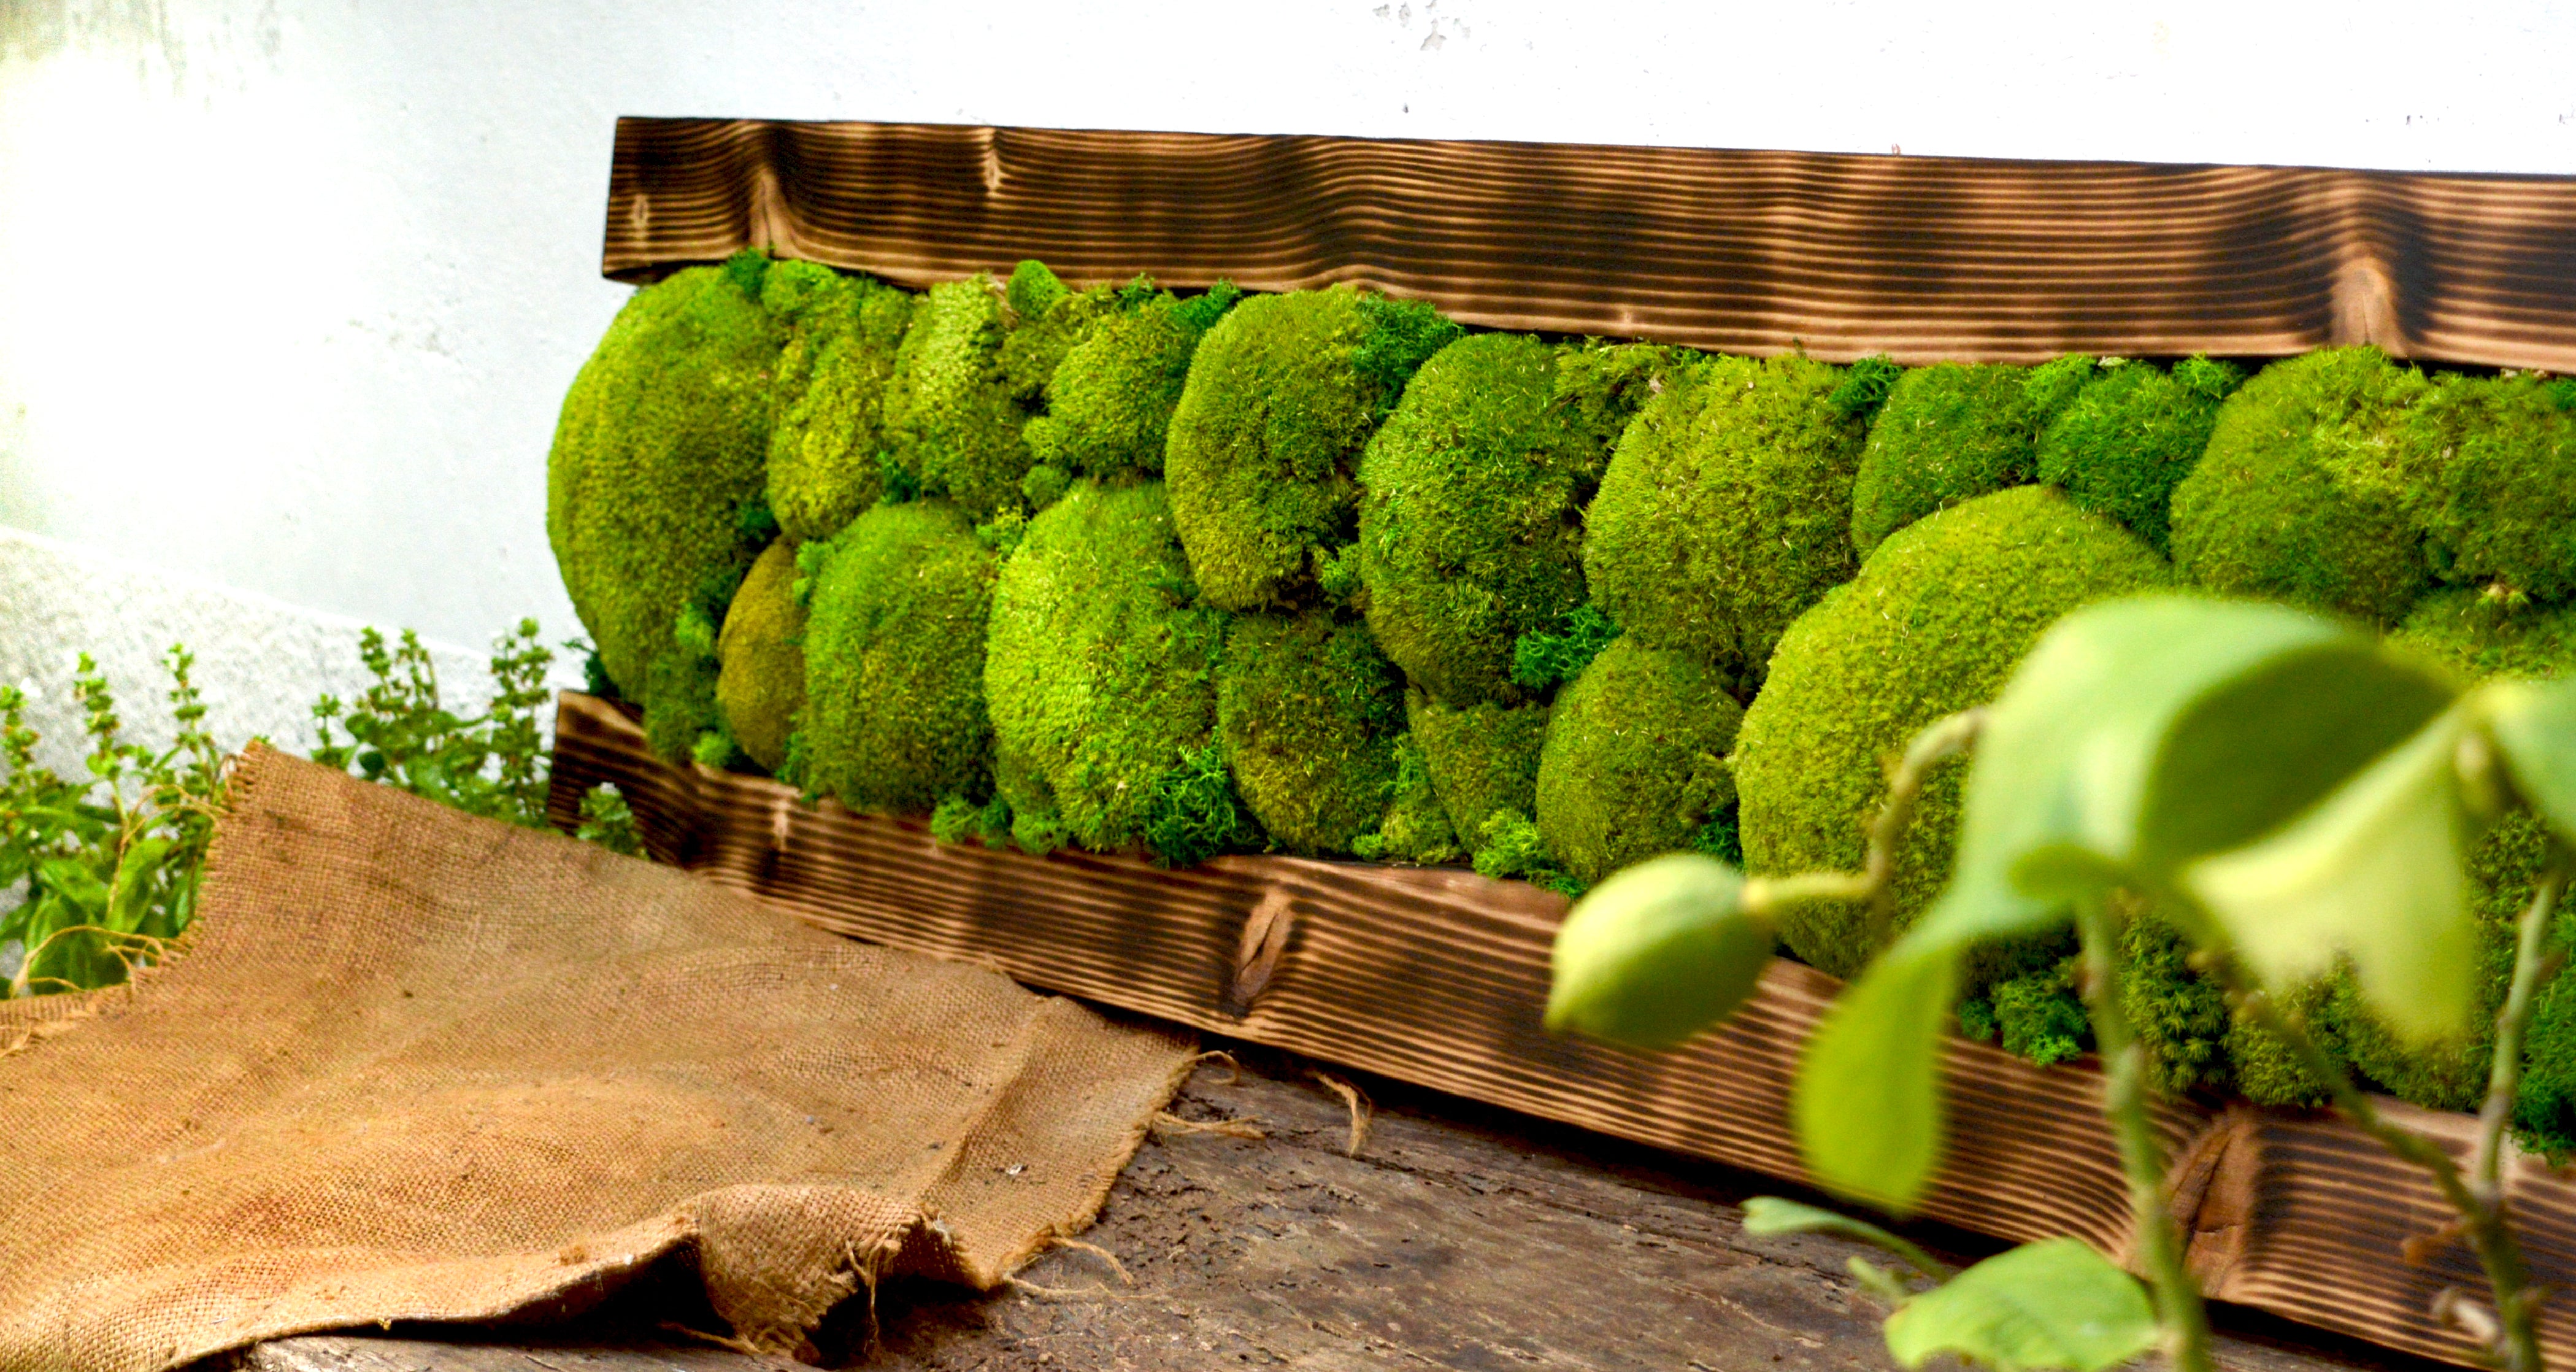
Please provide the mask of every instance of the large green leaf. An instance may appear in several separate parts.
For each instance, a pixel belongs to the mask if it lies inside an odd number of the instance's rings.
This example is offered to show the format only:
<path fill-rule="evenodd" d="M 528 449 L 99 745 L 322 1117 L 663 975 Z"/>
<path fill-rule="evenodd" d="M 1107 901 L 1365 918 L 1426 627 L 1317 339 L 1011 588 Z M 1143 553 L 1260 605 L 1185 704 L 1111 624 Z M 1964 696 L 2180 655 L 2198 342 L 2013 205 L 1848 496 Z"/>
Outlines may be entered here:
<path fill-rule="evenodd" d="M 1941 1141 L 1938 1056 L 1955 990 L 1956 951 L 1909 938 L 1868 967 L 1829 1010 L 1806 1046 L 1791 1106 L 1803 1159 L 1812 1179 L 1824 1189 L 1901 1214 L 1911 1211 L 1937 1167 Z"/>
<path fill-rule="evenodd" d="M 1944 1351 L 2005 1372 L 2039 1369 L 2103 1372 L 2151 1350 L 2160 1338 L 2152 1307 L 2143 1285 L 2073 1238 L 2056 1238 L 2017 1248 L 1975 1265 L 1947 1283 L 1910 1300 L 1888 1319 L 1884 1332 L 1891 1355 L 1904 1367 L 1915 1368 Z"/>
<path fill-rule="evenodd" d="M 2350 959 L 2358 986 L 2390 1028 L 2419 1042 L 2465 1031 L 2476 1003 L 2476 938 L 2462 866 L 2468 821 L 2462 806 L 2456 760 L 2467 723 L 2463 710 L 2448 711 L 2280 830 L 2252 845 L 2220 853 L 2186 868 L 2180 880 L 2226 931 L 2236 952 L 2271 986 L 2291 986 L 2332 970 L 2339 955 Z"/>
<path fill-rule="evenodd" d="M 2493 683 L 2478 693 L 2491 733 L 2518 790 L 2564 842 L 2576 843 L 2576 678 L 2561 678 L 2548 683 L 2506 681 Z"/>
<path fill-rule="evenodd" d="M 1554 948 L 1552 985 L 1546 1027 L 1645 1048 L 1670 1046 L 1734 1012 L 1750 994 L 1774 949 L 1771 923 L 1743 910 L 1743 879 L 1733 869 L 1711 857 L 1688 853 L 1664 856 L 1620 871 L 1578 901 L 1560 928 Z"/>

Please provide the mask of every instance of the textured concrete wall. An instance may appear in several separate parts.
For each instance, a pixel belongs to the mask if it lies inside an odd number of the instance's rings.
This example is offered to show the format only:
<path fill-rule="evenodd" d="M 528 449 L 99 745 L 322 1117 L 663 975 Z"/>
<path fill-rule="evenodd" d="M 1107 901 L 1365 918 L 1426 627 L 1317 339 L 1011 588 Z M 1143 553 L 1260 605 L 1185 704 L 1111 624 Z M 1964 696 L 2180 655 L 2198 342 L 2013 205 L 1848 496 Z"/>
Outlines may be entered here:
<path fill-rule="evenodd" d="M 2139 4 L 2052 11 L 1907 3 L 1566 5 L 1545 0 L 1340 0 L 1271 7 L 1114 0 L 1068 9 L 945 0 L 785 0 L 755 8 L 704 0 L 436 0 L 0 0 L 0 522 L 175 576 L 166 595 L 121 571 L 116 616 L 66 601 L 98 590 L 15 542 L 0 550 L 0 663 L 49 664 L 82 636 L 132 632 L 141 652 L 174 635 L 277 684 L 232 683 L 241 717 L 281 730 L 327 675 L 347 615 L 473 645 L 527 613 L 558 637 L 576 631 L 543 536 L 543 459 L 562 391 L 626 291 L 595 276 L 612 120 L 620 113 L 905 119 L 1198 130 L 1491 137 L 1985 155 L 2251 161 L 2538 171 L 2576 169 L 2576 89 L 2565 82 L 2576 8 L 2524 0 L 2439 14 L 2415 4 Z M 271 654 L 290 609 L 307 606 L 316 636 Z M 208 583 L 266 595 L 230 620 Z"/>

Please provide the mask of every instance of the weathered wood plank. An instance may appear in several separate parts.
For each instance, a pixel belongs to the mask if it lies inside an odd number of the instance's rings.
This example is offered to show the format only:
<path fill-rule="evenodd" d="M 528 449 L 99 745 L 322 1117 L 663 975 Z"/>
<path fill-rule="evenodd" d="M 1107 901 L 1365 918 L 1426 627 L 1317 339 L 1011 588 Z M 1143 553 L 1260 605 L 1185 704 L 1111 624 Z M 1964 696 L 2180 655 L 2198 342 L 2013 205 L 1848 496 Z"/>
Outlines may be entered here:
<path fill-rule="evenodd" d="M 584 790 L 606 780 L 624 789 L 655 852 L 821 926 L 873 941 L 991 966 L 1039 986 L 1795 1182 L 1802 1174 L 1786 1117 L 1798 1050 L 1839 987 L 1830 977 L 1776 961 L 1752 1001 L 1727 1024 L 1669 1053 L 1638 1054 L 1547 1035 L 1540 1024 L 1561 897 L 1463 872 L 1270 857 L 1228 857 L 1189 871 L 1164 871 L 1140 856 L 1061 852 L 1049 857 L 934 842 L 921 824 L 802 804 L 792 789 L 768 780 L 659 764 L 621 709 L 573 694 L 559 704 L 553 817 L 569 828 Z M 2157 1126 L 2177 1156 L 2191 1261 L 2212 1294 L 2422 1355 L 2465 1361 L 2466 1348 L 2428 1312 L 2445 1286 L 2483 1287 L 2457 1244 L 2419 1268 L 2400 1258 L 2403 1239 L 2438 1229 L 2441 1210 L 2430 1183 L 2331 1116 L 2159 1104 Z M 2127 1246 L 2126 1185 L 2098 1114 L 2101 1075 L 2091 1063 L 2041 1069 L 1985 1045 L 1954 1039 L 1944 1052 L 1952 1136 L 1924 1215 L 2011 1241 L 2071 1233 L 2114 1255 Z M 2576 1290 L 2576 1185 L 2523 1158 L 2508 1183 L 2540 1281 Z M 2468 1120 L 2388 1105 L 2456 1149 L 2466 1144 Z M 2545 1318 L 2551 1356 L 2576 1361 L 2576 1320 Z"/>
<path fill-rule="evenodd" d="M 1587 145 L 1086 131 L 887 123 L 621 118 L 609 182 L 602 270 L 636 280 L 754 246 L 920 285 L 1041 257 L 1077 283 L 1122 281 L 1142 271 L 1181 288 L 1227 279 L 1263 291 L 1362 281 L 1484 326 L 1640 337 L 1758 355 L 1798 349 L 1834 361 L 1885 351 L 1901 360 L 2039 360 L 2060 354 L 2283 356 L 2330 344 L 2373 342 L 2401 356 L 2576 371 L 2576 178 L 2234 166 L 1991 160 Z"/>

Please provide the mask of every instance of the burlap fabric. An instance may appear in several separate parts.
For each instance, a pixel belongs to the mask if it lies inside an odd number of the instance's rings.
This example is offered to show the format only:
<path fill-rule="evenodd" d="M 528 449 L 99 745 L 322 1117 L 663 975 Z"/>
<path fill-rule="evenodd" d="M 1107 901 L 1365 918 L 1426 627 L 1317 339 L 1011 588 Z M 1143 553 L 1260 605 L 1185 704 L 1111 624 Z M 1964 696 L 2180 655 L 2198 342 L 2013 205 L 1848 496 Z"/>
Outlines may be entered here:
<path fill-rule="evenodd" d="M 479 820 L 258 747 L 243 760 L 189 946 L 136 988 L 99 994 L 81 1014 L 69 999 L 6 1003 L 0 1024 L 0 1368 L 103 1372 L 165 1368 L 268 1337 L 399 1319 L 488 1319 L 572 1307 L 677 1249 L 693 1254 L 713 1305 L 745 1338 L 782 1347 L 875 1276 L 914 1271 L 986 1286 L 1089 1217 L 1190 1060 L 1188 1041 L 1025 991 L 997 974 L 838 940 L 686 875 L 560 837 Z"/>

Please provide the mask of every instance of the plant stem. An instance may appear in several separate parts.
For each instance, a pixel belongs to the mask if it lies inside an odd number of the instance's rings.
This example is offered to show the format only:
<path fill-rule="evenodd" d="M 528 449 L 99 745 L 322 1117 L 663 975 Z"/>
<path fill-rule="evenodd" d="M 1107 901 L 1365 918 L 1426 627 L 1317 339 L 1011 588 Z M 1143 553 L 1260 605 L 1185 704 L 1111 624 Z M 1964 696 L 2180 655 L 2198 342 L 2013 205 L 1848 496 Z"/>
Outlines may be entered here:
<path fill-rule="evenodd" d="M 2535 1323 L 2541 1293 L 2531 1285 L 2529 1268 L 2511 1228 L 2501 1182 L 2502 1131 L 2509 1118 L 2519 1076 L 2521 1043 L 2543 975 L 2548 921 L 2567 878 L 2566 862 L 2558 859 L 2522 918 L 2511 990 L 2498 1016 L 2496 1054 L 2469 1175 L 2439 1144 L 2383 1117 L 2370 1099 L 2296 1021 L 2248 978 L 2232 956 L 2213 956 L 2210 968 L 2232 1003 L 2290 1049 L 2310 1076 L 2326 1085 L 2338 1112 L 2397 1156 L 2426 1170 L 2455 1213 L 2490 1282 L 2498 1328 L 2487 1351 L 2506 1372 L 2543 1372 Z"/>
<path fill-rule="evenodd" d="M 2154 1292 L 2169 1359 L 2177 1372 L 2214 1372 L 2208 1323 L 2199 1286 L 2188 1270 L 2165 1182 L 2163 1153 L 2148 1110 L 2146 1054 L 2126 1019 L 2120 996 L 2116 924 L 2105 897 L 2078 901 L 2077 915 L 2083 971 L 2083 992 L 2106 1071 L 2103 1110 L 2115 1133 L 2129 1184 L 2136 1254 Z"/>
<path fill-rule="evenodd" d="M 1745 910 L 1767 916 L 1791 905 L 1833 901 L 1868 904 L 1873 945 L 1885 945 L 1894 919 L 1893 880 L 1897 859 L 1930 770 L 1938 763 L 1971 750 L 1985 723 L 1985 709 L 1974 708 L 1944 717 L 1916 733 L 1890 777 L 1888 795 L 1872 823 L 1861 873 L 1817 872 L 1747 880 L 1741 897 Z"/>

